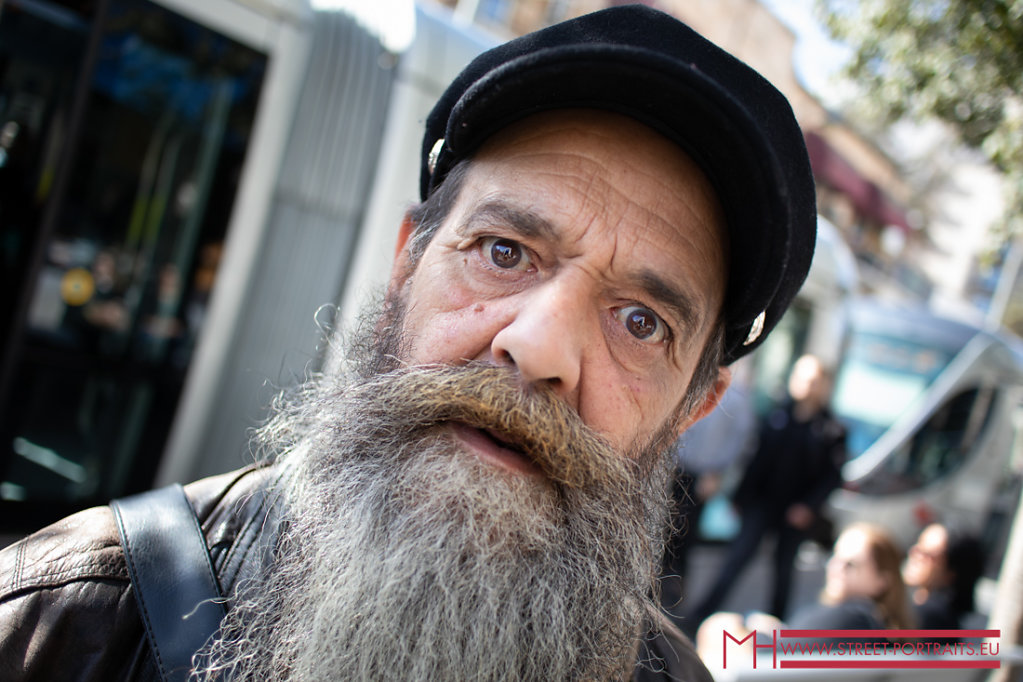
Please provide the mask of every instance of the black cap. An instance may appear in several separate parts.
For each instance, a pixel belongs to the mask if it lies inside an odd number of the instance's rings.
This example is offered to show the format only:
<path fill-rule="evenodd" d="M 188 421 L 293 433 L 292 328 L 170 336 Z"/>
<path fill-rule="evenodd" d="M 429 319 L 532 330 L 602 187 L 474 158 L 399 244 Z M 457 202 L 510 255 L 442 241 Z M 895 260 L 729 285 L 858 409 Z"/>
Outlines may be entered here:
<path fill-rule="evenodd" d="M 730 236 L 728 285 L 723 312 L 726 329 L 725 365 L 753 350 L 782 316 L 807 275 L 813 254 L 816 230 L 815 190 L 803 135 L 784 96 L 755 71 L 667 14 L 637 4 L 594 12 L 512 40 L 481 54 L 453 81 L 428 116 L 422 151 L 421 196 L 424 200 L 458 161 L 471 157 L 491 135 L 519 119 L 542 111 L 567 108 L 593 108 L 622 113 L 652 128 L 681 146 L 704 171 L 723 205 Z"/>

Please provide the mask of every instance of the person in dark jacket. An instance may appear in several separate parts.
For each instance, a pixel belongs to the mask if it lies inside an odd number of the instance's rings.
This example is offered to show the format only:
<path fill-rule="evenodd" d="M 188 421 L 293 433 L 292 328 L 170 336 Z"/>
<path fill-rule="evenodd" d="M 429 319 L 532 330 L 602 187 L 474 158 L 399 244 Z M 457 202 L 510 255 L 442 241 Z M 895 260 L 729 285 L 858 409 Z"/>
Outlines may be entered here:
<path fill-rule="evenodd" d="M 768 613 L 784 619 L 790 593 L 793 566 L 800 543 L 807 538 L 812 525 L 819 520 L 821 509 L 829 494 L 841 484 L 841 466 L 845 459 L 845 429 L 829 411 L 832 376 L 817 357 L 807 355 L 797 360 L 790 375 L 788 402 L 768 414 L 761 427 L 758 446 L 733 496 L 733 503 L 742 519 L 739 533 L 732 541 L 718 578 L 696 606 L 686 611 L 686 626 L 696 629 L 702 620 L 719 609 L 742 571 L 753 557 L 764 538 L 772 534 L 775 538 L 773 583 Z"/>
<path fill-rule="evenodd" d="M 666 533 L 669 447 L 687 427 L 711 411 L 729 384 L 729 364 L 757 347 L 786 309 L 810 268 L 816 225 L 814 187 L 803 139 L 786 99 L 755 72 L 665 13 L 637 4 L 588 14 L 483 52 L 451 84 L 427 119 L 422 148 L 421 200 L 402 221 L 386 297 L 351 343 L 345 367 L 320 374 L 282 397 L 260 440 L 272 463 L 190 486 L 186 491 L 210 554 L 210 564 L 175 568 L 156 595 L 158 611 L 180 597 L 173 588 L 203 579 L 219 586 L 227 614 L 178 674 L 199 679 L 266 680 L 710 680 L 688 643 L 658 613 L 655 580 Z M 152 613 L 132 578 L 147 547 L 120 549 L 113 513 L 104 507 L 73 517 L 0 552 L 0 680 L 148 680 L 168 671 L 158 631 L 142 629 Z M 146 521 L 161 522 L 166 505 Z"/>

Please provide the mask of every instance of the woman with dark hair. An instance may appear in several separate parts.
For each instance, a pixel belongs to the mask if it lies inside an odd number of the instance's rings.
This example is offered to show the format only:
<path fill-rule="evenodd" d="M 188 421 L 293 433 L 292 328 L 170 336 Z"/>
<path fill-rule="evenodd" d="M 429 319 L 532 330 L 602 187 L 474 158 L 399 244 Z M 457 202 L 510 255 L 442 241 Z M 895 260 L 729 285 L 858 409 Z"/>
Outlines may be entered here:
<path fill-rule="evenodd" d="M 925 528 L 909 551 L 903 573 L 904 579 L 909 589 L 920 627 L 927 629 L 958 629 L 962 627 L 962 618 L 974 609 L 974 588 L 983 572 L 984 560 L 981 544 L 975 537 L 954 528 L 936 523 Z"/>

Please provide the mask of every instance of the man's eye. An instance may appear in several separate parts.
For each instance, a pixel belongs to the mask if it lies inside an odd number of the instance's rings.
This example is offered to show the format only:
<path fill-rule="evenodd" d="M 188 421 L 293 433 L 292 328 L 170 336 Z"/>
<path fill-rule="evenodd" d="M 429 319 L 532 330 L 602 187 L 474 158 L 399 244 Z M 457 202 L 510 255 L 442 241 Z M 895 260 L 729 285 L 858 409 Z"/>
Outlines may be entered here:
<path fill-rule="evenodd" d="M 481 242 L 484 255 L 497 267 L 505 269 L 515 269 L 524 270 L 530 266 L 530 257 L 522 245 L 513 240 L 495 237 L 488 237 Z"/>
<path fill-rule="evenodd" d="M 617 318 L 633 336 L 641 340 L 651 342 L 661 342 L 666 336 L 666 326 L 654 312 L 647 308 L 639 306 L 628 306 L 618 309 Z"/>

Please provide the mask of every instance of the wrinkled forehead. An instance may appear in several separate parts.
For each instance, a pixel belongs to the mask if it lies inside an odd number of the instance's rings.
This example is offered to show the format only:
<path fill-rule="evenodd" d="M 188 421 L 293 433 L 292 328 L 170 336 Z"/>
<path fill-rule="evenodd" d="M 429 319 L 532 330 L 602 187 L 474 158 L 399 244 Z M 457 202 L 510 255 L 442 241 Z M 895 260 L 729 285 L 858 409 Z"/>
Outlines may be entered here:
<path fill-rule="evenodd" d="M 572 109 L 539 113 L 512 124 L 489 138 L 472 159 L 470 175 L 478 181 L 471 191 L 505 193 L 541 203 L 545 192 L 555 196 L 560 203 L 545 208 L 566 223 L 599 223 L 608 230 L 604 238 L 614 242 L 649 239 L 658 234 L 664 244 L 717 266 L 727 282 L 728 234 L 721 202 L 702 169 L 677 145 L 650 128 L 626 116 L 598 110 Z M 487 197 L 470 196 L 465 201 L 482 201 Z"/>
<path fill-rule="evenodd" d="M 474 156 L 472 160 L 499 160 L 527 150 L 534 154 L 538 166 L 558 152 L 575 155 L 581 167 L 593 163 L 610 182 L 621 181 L 638 173 L 646 179 L 652 190 L 665 199 L 675 196 L 697 199 L 694 206 L 707 213 L 706 219 L 716 222 L 721 227 L 718 237 L 727 250 L 728 235 L 720 199 L 703 169 L 679 146 L 655 130 L 625 115 L 596 109 L 560 109 L 531 115 L 502 129 L 489 138 Z"/>

